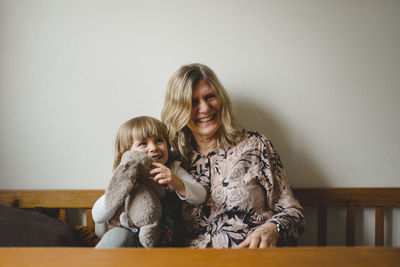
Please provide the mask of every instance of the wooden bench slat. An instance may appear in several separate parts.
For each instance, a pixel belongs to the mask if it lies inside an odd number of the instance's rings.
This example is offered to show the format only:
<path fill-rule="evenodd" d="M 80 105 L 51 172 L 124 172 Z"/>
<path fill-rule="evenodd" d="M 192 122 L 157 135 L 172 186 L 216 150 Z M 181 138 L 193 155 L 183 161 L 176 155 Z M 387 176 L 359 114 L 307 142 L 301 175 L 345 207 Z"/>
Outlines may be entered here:
<path fill-rule="evenodd" d="M 303 206 L 326 206 L 330 207 L 337 206 L 346 206 L 350 205 L 359 206 L 368 206 L 373 207 L 380 206 L 384 207 L 389 206 L 393 207 L 400 206 L 400 188 L 322 188 L 309 188 L 305 189 L 294 189 L 293 192 L 296 197 Z"/>
<path fill-rule="evenodd" d="M 346 219 L 346 245 L 349 246 L 355 246 L 355 207 L 353 206 L 348 206 L 346 209 L 347 214 Z"/>
<path fill-rule="evenodd" d="M 325 206 L 320 206 L 322 207 L 318 207 L 318 246 L 326 246 L 327 244 L 327 207 Z"/>
<path fill-rule="evenodd" d="M 49 208 L 91 208 L 96 200 L 104 193 L 104 190 L 8 190 L 2 189 L 0 196 L 0 203 L 9 206 L 16 206 L 20 208 L 46 207 Z"/>
<path fill-rule="evenodd" d="M 376 207 L 375 210 L 375 246 L 383 246 L 384 244 L 384 207 Z"/>
<path fill-rule="evenodd" d="M 64 208 L 60 208 L 59 211 L 59 219 L 63 221 L 66 221 L 66 209 Z"/>
<path fill-rule="evenodd" d="M 92 229 L 96 228 L 95 227 L 95 225 L 92 215 L 92 210 L 91 208 L 89 209 L 90 208 L 86 209 L 86 226 Z"/>

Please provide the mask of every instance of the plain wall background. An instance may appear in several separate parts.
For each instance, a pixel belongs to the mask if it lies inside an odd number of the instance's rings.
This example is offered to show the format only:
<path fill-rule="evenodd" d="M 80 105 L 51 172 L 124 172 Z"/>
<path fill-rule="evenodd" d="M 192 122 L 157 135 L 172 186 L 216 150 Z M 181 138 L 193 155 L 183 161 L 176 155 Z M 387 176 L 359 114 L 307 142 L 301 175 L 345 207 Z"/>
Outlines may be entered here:
<path fill-rule="evenodd" d="M 351 0 L 341 1 L 284 1 L 213 0 L 203 1 L 102 1 L 0 0 L 0 188 L 39 189 L 92 189 L 105 188 L 111 175 L 114 137 L 119 126 L 133 116 L 150 115 L 160 118 L 167 80 L 179 66 L 197 61 L 213 68 L 230 95 L 240 121 L 247 129 L 260 131 L 270 138 L 279 151 L 292 187 L 399 187 L 400 159 L 400 121 L 398 117 L 400 110 L 400 1 Z M 392 216 L 394 234 L 399 235 L 399 216 Z"/>

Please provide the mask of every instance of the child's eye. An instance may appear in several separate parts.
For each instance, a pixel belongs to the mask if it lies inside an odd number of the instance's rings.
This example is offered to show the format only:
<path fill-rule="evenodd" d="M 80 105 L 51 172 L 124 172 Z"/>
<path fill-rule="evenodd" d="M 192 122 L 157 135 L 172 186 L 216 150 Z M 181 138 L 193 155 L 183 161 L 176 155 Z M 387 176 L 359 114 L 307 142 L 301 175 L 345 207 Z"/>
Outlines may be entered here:
<path fill-rule="evenodd" d="M 139 145 L 140 146 L 146 146 L 147 144 L 147 143 L 143 141 L 144 142 L 140 142 Z"/>
<path fill-rule="evenodd" d="M 164 143 L 164 139 L 163 138 L 159 138 L 155 140 L 157 141 L 155 142 L 160 143 Z"/>

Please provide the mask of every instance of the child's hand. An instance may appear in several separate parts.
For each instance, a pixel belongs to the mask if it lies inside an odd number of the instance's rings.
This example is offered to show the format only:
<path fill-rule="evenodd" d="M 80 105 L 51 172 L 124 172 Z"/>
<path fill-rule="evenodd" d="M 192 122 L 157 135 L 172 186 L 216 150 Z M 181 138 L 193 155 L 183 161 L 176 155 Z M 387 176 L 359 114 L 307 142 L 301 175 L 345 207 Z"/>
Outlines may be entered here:
<path fill-rule="evenodd" d="M 123 209 L 121 208 L 119 208 L 112 218 L 108 221 L 108 229 L 115 228 L 113 227 L 118 227 L 120 224 L 119 218 L 121 214 L 123 211 Z"/>
<path fill-rule="evenodd" d="M 182 197 L 186 197 L 186 190 L 184 184 L 179 177 L 176 176 L 169 168 L 162 164 L 157 162 L 153 162 L 152 165 L 155 167 L 150 171 L 150 175 L 154 177 L 153 179 L 157 182 L 162 185 L 168 185 L 169 188 L 178 192 Z"/>

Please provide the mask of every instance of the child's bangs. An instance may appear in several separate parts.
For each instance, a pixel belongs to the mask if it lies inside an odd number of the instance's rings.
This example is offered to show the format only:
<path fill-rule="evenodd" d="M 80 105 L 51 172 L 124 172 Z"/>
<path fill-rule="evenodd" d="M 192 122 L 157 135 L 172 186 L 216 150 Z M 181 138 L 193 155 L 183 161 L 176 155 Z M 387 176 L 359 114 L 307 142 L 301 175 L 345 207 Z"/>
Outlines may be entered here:
<path fill-rule="evenodd" d="M 133 129 L 133 134 L 134 138 L 140 139 L 144 139 L 149 137 L 160 136 L 166 139 L 167 139 L 167 130 L 165 125 L 158 121 L 152 120 L 144 120 L 139 123 L 136 123 Z"/>

